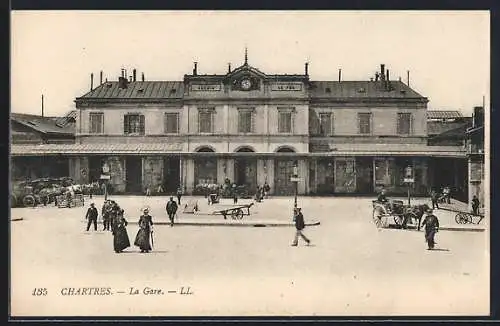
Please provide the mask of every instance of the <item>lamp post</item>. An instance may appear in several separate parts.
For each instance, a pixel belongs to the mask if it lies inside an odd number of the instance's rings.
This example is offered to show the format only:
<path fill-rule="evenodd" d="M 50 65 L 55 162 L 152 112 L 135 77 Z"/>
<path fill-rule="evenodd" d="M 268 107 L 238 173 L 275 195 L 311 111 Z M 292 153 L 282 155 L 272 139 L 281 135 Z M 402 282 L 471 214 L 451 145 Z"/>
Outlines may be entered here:
<path fill-rule="evenodd" d="M 110 168 L 108 164 L 105 162 L 102 167 L 102 171 L 101 180 L 103 180 L 104 184 L 104 200 L 106 201 L 108 196 L 107 183 L 110 178 L 109 171 L 110 173 Z"/>
<path fill-rule="evenodd" d="M 294 181 L 295 185 L 295 189 L 294 204 L 294 208 L 297 208 L 297 204 L 298 188 L 298 166 L 297 161 L 294 162 L 293 171 L 293 176 L 292 180 Z"/>

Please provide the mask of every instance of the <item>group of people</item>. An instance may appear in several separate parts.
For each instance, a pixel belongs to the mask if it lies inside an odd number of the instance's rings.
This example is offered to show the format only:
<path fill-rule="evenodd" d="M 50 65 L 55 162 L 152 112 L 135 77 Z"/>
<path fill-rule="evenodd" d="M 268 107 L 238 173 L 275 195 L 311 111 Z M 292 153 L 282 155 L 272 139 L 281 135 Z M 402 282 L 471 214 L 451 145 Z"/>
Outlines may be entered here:
<path fill-rule="evenodd" d="M 120 253 L 125 249 L 130 247 L 130 242 L 126 228 L 129 222 L 124 218 L 124 211 L 114 200 L 106 200 L 102 207 L 103 226 L 103 230 L 111 231 L 113 236 L 113 245 L 115 253 Z M 152 250 L 153 232 L 153 221 L 148 208 L 145 208 L 142 215 L 139 218 L 139 229 L 135 238 L 134 245 L 138 247 L 141 251 L 141 253 L 146 253 Z M 93 223 L 95 232 L 97 229 L 98 211 L 94 203 L 91 203 L 86 214 L 86 218 L 88 221 L 86 230 L 89 231 Z"/>

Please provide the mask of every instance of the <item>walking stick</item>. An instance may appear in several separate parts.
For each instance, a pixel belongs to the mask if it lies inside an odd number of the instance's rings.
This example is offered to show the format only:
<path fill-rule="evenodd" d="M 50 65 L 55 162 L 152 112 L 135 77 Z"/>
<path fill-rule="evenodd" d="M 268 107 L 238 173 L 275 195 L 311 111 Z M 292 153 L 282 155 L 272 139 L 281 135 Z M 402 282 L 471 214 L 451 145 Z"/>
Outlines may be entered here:
<path fill-rule="evenodd" d="M 154 251 L 154 241 L 153 232 L 151 229 L 151 242 L 152 248 Z"/>

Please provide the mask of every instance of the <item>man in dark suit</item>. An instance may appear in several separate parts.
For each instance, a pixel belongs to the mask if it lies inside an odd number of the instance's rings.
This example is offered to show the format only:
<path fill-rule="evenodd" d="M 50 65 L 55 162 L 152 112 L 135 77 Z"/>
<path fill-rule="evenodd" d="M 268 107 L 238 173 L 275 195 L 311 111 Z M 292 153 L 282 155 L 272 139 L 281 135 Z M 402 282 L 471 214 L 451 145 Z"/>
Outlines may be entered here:
<path fill-rule="evenodd" d="M 97 226 L 98 212 L 96 208 L 95 207 L 94 203 L 91 203 L 86 214 L 86 218 L 88 221 L 86 231 L 89 231 L 91 225 L 93 222 L 94 228 L 94 230 L 97 231 Z"/>
<path fill-rule="evenodd" d="M 290 245 L 295 246 L 299 245 L 298 244 L 298 238 L 299 236 L 309 245 L 311 241 L 303 234 L 303 230 L 305 227 L 304 217 L 301 211 L 301 208 L 295 208 L 294 211 L 294 219 L 296 230 L 296 232 L 294 240 L 292 244 Z"/>
<path fill-rule="evenodd" d="M 174 222 L 174 218 L 178 207 L 177 203 L 174 201 L 173 197 L 170 197 L 170 199 L 168 202 L 166 206 L 166 210 L 170 220 L 170 226 L 173 227 Z"/>

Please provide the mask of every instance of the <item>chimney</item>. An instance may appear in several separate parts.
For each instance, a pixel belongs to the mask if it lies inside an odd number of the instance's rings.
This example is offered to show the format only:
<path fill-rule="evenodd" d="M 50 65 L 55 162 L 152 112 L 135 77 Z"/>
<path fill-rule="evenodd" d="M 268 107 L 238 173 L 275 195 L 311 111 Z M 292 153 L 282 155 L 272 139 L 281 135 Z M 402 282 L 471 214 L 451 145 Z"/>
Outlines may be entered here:
<path fill-rule="evenodd" d="M 401 76 L 400 78 L 399 76 L 399 82 L 403 81 L 402 80 Z"/>
<path fill-rule="evenodd" d="M 381 64 L 380 67 L 381 67 L 380 76 L 381 81 L 384 81 L 385 79 L 385 64 Z"/>
<path fill-rule="evenodd" d="M 100 74 L 100 85 L 102 85 L 103 81 L 103 72 L 101 69 Z"/>
<path fill-rule="evenodd" d="M 389 81 L 390 79 L 389 69 L 387 69 L 386 72 L 386 80 Z"/>
<path fill-rule="evenodd" d="M 93 73 L 91 73 L 91 84 L 90 89 L 92 92 L 93 88 Z"/>
<path fill-rule="evenodd" d="M 231 73 L 231 63 L 228 63 L 228 73 Z"/>
<path fill-rule="evenodd" d="M 197 74 L 197 62 L 194 62 L 193 75 L 196 76 Z"/>
<path fill-rule="evenodd" d="M 145 80 L 145 76 L 143 72 L 142 74 L 142 80 L 144 83 Z"/>
<path fill-rule="evenodd" d="M 133 70 L 133 82 L 136 82 L 136 72 L 137 72 L 135 68 Z"/>
<path fill-rule="evenodd" d="M 379 80 L 379 76 L 380 76 L 379 72 L 376 72 L 375 75 L 375 81 L 378 81 Z"/>
<path fill-rule="evenodd" d="M 408 69 L 407 74 L 407 86 L 410 87 L 410 72 Z"/>
<path fill-rule="evenodd" d="M 479 106 L 475 107 L 474 106 L 473 121 L 473 126 L 474 128 L 479 127 L 484 125 L 484 108 Z"/>
<path fill-rule="evenodd" d="M 307 61 L 305 64 L 305 75 L 308 76 L 308 68 L 309 64 Z"/>
<path fill-rule="evenodd" d="M 42 93 L 41 98 L 41 116 L 44 117 L 44 96 Z"/>
<path fill-rule="evenodd" d="M 108 81 L 107 77 L 105 80 L 106 84 Z"/>
<path fill-rule="evenodd" d="M 341 82 L 341 76 L 342 72 L 341 69 L 339 69 L 338 74 L 338 81 Z"/>

